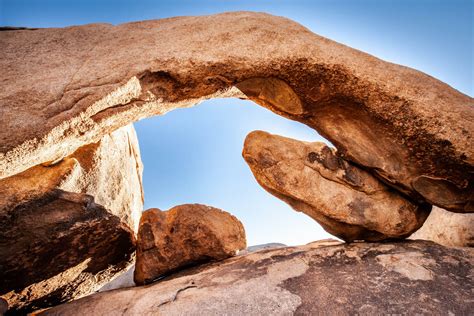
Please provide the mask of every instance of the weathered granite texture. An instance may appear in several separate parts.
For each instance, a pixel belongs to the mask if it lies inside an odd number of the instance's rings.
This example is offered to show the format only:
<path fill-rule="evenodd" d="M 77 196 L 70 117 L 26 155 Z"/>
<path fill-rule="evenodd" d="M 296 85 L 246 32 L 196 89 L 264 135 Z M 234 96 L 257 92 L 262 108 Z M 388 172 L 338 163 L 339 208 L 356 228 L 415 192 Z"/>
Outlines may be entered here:
<path fill-rule="evenodd" d="M 472 296 L 474 249 L 447 248 L 427 241 L 411 241 L 396 243 L 363 243 L 343 244 L 333 241 L 321 241 L 304 246 L 264 250 L 228 259 L 224 261 L 184 271 L 167 279 L 147 286 L 121 289 L 92 295 L 45 311 L 44 315 L 206 315 L 289 315 L 293 314 L 302 315 L 406 314 L 450 314 L 461 315 L 470 314 L 474 309 L 474 300 Z"/>
<path fill-rule="evenodd" d="M 474 247 L 474 214 L 463 214 L 450 212 L 434 206 L 433 209 L 423 225 L 420 229 L 410 236 L 411 239 L 431 240 L 447 247 Z"/>
<path fill-rule="evenodd" d="M 17 312 L 56 304 L 94 292 L 130 264 L 135 242 L 133 227 L 137 227 L 143 204 L 141 177 L 142 169 L 137 140 L 132 126 L 127 126 L 103 137 L 99 142 L 83 146 L 61 161 L 47 163 L 33 167 L 21 173 L 0 180 L 0 294 L 9 301 L 10 309 Z"/>

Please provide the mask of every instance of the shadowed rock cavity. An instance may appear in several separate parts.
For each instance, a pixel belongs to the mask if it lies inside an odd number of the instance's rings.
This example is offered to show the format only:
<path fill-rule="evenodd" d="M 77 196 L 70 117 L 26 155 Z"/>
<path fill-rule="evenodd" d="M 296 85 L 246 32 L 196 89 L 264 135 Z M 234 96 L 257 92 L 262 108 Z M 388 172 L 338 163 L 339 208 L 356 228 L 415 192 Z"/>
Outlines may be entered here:
<path fill-rule="evenodd" d="M 12 175 L 45 161 L 53 161 L 71 154 L 80 146 L 98 141 L 101 136 L 141 118 L 162 114 L 177 108 L 190 106 L 212 97 L 247 97 L 281 115 L 308 125 L 332 142 L 344 158 L 378 175 L 382 180 L 418 201 L 426 201 L 455 212 L 473 212 L 474 160 L 473 138 L 474 130 L 473 99 L 420 72 L 387 62 L 319 36 L 291 20 L 262 13 L 234 12 L 209 16 L 185 17 L 123 24 L 116 26 L 101 24 L 64 28 L 0 32 L 0 79 L 4 87 L 0 93 L 0 178 Z"/>
<path fill-rule="evenodd" d="M 115 275 L 131 264 L 135 243 L 133 231 L 120 221 L 118 217 L 111 214 L 100 205 L 95 203 L 92 196 L 58 190 L 54 190 L 46 195 L 10 209 L 0 209 L 0 290 L 0 295 L 8 301 L 10 312 L 20 314 L 37 309 L 51 306 L 92 293 L 110 280 Z"/>
<path fill-rule="evenodd" d="M 249 133 L 245 141 L 243 155 L 259 184 L 272 194 L 288 203 L 297 210 L 305 213 L 317 221 L 330 233 L 346 241 L 363 240 L 374 241 L 407 237 L 421 226 L 430 212 L 431 206 L 427 204 L 420 205 L 407 199 L 397 191 L 385 185 L 372 175 L 338 156 L 334 150 L 319 142 L 307 143 L 259 131 Z"/>

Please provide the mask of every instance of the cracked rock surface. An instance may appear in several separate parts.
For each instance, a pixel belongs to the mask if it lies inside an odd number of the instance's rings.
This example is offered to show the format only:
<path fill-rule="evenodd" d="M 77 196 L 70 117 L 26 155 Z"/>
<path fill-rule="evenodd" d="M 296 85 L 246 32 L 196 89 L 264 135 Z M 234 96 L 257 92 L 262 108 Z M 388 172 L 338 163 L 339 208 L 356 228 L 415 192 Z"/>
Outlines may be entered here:
<path fill-rule="evenodd" d="M 300 25 L 287 19 L 262 13 L 233 12 L 207 16 L 184 17 L 129 23 L 120 25 L 94 24 L 67 28 L 11 30 L 0 31 L 0 79 L 3 88 L 0 95 L 0 177 L 10 176 L 38 164 L 67 156 L 81 146 L 98 141 L 102 136 L 141 118 L 162 114 L 173 109 L 190 106 L 211 97 L 245 97 L 283 116 L 307 124 L 332 142 L 346 159 L 374 172 L 387 183 L 415 199 L 458 212 L 473 212 L 474 160 L 473 138 L 474 130 L 473 99 L 421 72 L 387 62 L 317 35 Z"/>
<path fill-rule="evenodd" d="M 333 315 L 375 314 L 469 314 L 474 308 L 474 301 L 472 297 L 474 249 L 446 248 L 432 242 L 422 241 L 408 241 L 390 244 L 380 243 L 361 243 L 345 244 L 327 240 L 313 243 L 303 246 L 264 250 L 184 271 L 162 281 L 146 286 L 123 289 L 95 294 L 45 311 L 43 315 L 147 315 L 151 314 L 176 315 L 287 315 L 291 314 L 312 315 L 323 313 Z"/>
<path fill-rule="evenodd" d="M 374 241 L 407 237 L 421 226 L 431 210 L 431 205 L 419 205 L 402 196 L 399 192 L 385 185 L 368 172 L 343 159 L 332 149 L 320 142 L 308 143 L 256 130 L 248 135 L 244 143 L 243 156 L 260 185 L 272 194 L 288 203 L 295 209 L 308 215 L 317 221 L 330 233 L 346 241 L 363 240 Z"/>
<path fill-rule="evenodd" d="M 149 283 L 158 278 L 189 266 L 200 264 L 214 260 L 221 260 L 236 255 L 238 251 L 246 248 L 246 240 L 244 228 L 240 221 L 235 217 L 228 213 L 219 209 L 199 204 L 185 204 L 174 207 L 167 211 L 161 211 L 157 209 L 150 209 L 144 212 L 141 218 L 138 234 L 136 260 L 134 275 L 135 284 L 144 284 Z"/>

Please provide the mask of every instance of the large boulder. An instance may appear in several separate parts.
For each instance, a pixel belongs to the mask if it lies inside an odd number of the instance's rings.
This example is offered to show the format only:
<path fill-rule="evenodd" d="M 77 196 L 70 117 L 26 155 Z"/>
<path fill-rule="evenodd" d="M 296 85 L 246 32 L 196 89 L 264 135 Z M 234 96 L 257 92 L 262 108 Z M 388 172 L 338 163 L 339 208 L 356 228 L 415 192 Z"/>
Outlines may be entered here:
<path fill-rule="evenodd" d="M 118 273 L 124 270 L 132 263 L 135 240 L 133 231 L 117 217 L 98 204 L 94 203 L 93 196 L 56 190 L 35 200 L 30 200 L 11 209 L 0 209 L 0 254 L 0 295 L 8 301 L 10 312 L 23 313 L 39 308 L 51 306 L 92 293 L 110 280 Z"/>
<path fill-rule="evenodd" d="M 256 179 L 267 191 L 286 202 L 299 211 L 303 212 L 319 222 L 326 231 L 346 241 L 363 240 L 374 241 L 407 237 L 421 226 L 430 212 L 431 206 L 426 204 L 420 205 L 409 200 L 393 189 L 384 184 L 371 174 L 337 155 L 336 151 L 319 142 L 308 143 L 255 130 L 246 137 L 243 152 L 243 156 L 250 167 Z"/>
<path fill-rule="evenodd" d="M 450 212 L 434 206 L 423 226 L 409 237 L 412 239 L 417 239 L 430 240 L 448 247 L 474 247 L 474 214 L 463 214 Z"/>
<path fill-rule="evenodd" d="M 81 146 L 98 141 L 103 135 L 139 119 L 195 104 L 206 98 L 229 96 L 248 98 L 283 116 L 306 124 L 331 141 L 345 158 L 375 173 L 387 183 L 415 199 L 429 202 L 452 211 L 473 213 L 474 163 L 474 123 L 473 99 L 421 72 L 387 62 L 314 34 L 304 27 L 287 19 L 262 13 L 233 12 L 208 16 L 174 18 L 117 25 L 95 24 L 65 28 L 26 30 L 7 30 L 0 33 L 0 79 L 2 86 L 0 99 L 0 177 L 11 176 L 42 162 L 53 161 L 69 155 Z"/>
<path fill-rule="evenodd" d="M 211 260 L 221 260 L 236 255 L 239 250 L 245 249 L 246 245 L 245 232 L 243 226 L 237 218 L 226 212 L 212 207 L 198 204 L 187 204 L 174 207 L 167 211 L 161 211 L 157 209 L 150 209 L 144 212 L 141 218 L 137 242 L 136 262 L 134 276 L 135 284 L 144 284 L 186 267 L 207 262 Z"/>
<path fill-rule="evenodd" d="M 129 288 L 96 294 L 44 311 L 44 315 L 264 315 L 344 315 L 417 314 L 468 315 L 474 310 L 474 301 L 472 296 L 473 280 L 474 249 L 446 248 L 432 242 L 422 241 L 410 241 L 395 243 L 359 243 L 345 244 L 333 241 L 323 241 L 297 247 L 281 248 L 261 251 L 185 271 L 149 286 Z"/>
<path fill-rule="evenodd" d="M 42 306 L 49 306 L 94 292 L 131 264 L 135 238 L 133 229 L 137 227 L 143 204 L 141 181 L 142 168 L 136 136 L 131 125 L 104 136 L 99 142 L 83 146 L 67 157 L 57 162 L 50 162 L 33 167 L 16 175 L 0 180 L 0 268 L 0 294 L 8 300 L 11 309 L 25 311 Z"/>

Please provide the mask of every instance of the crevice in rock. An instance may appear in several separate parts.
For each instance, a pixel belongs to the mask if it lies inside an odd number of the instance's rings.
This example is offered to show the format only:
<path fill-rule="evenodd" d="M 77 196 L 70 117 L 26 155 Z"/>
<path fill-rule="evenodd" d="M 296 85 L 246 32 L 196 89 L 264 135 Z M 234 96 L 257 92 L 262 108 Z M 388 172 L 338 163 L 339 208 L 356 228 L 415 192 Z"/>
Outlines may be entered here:
<path fill-rule="evenodd" d="M 177 290 L 171 298 L 165 301 L 160 303 L 157 307 L 161 307 L 162 306 L 173 302 L 177 300 L 178 299 L 178 295 L 183 292 L 189 289 L 193 288 L 197 288 L 197 286 L 195 285 L 189 285 L 187 286 L 186 286 Z M 191 283 L 194 284 L 194 282 Z"/>

